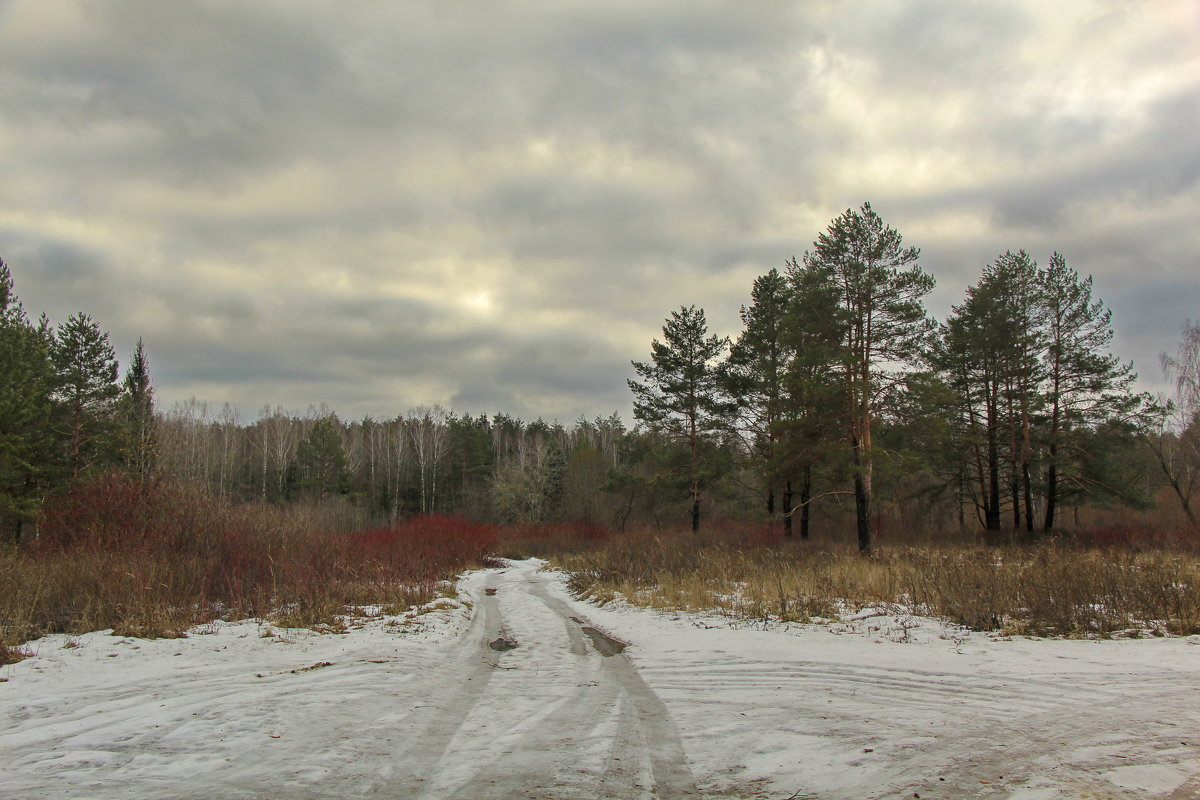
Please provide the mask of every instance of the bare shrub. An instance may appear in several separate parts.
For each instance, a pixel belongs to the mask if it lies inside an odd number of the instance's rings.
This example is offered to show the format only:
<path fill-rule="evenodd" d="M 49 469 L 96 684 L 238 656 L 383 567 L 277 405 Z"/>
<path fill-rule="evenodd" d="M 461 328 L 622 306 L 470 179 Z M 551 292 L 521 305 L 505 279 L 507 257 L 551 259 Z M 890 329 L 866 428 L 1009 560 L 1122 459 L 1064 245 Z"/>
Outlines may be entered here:
<path fill-rule="evenodd" d="M 41 538 L 29 547 L 0 551 L 0 640 L 19 642 L 52 632 L 76 633 L 112 627 L 117 634 L 153 637 L 182 635 L 190 626 L 217 618 L 278 617 L 281 624 L 304 625 L 330 621 L 351 605 L 376 604 L 405 607 L 436 598 L 439 582 L 474 564 L 497 548 L 497 531 L 492 527 L 453 517 L 420 517 L 388 527 L 354 533 L 333 532 L 321 508 L 225 503 L 196 486 L 164 482 L 141 483 L 120 475 L 105 475 L 81 485 L 49 505 L 39 526 Z"/>

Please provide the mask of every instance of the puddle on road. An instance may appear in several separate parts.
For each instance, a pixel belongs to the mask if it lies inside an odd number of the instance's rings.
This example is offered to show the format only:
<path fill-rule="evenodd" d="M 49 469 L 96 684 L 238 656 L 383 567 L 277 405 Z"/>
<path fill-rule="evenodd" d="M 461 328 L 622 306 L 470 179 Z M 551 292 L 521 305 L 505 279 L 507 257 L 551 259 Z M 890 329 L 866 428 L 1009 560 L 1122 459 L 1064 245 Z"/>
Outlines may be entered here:
<path fill-rule="evenodd" d="M 518 647 L 518 643 L 512 639 L 503 636 L 490 642 L 488 646 L 493 650 L 499 652 L 509 651 Z"/>
<path fill-rule="evenodd" d="M 625 649 L 626 644 L 610 636 L 591 626 L 584 626 L 580 629 L 590 637 L 596 650 L 604 657 L 610 657 L 621 653 Z"/>

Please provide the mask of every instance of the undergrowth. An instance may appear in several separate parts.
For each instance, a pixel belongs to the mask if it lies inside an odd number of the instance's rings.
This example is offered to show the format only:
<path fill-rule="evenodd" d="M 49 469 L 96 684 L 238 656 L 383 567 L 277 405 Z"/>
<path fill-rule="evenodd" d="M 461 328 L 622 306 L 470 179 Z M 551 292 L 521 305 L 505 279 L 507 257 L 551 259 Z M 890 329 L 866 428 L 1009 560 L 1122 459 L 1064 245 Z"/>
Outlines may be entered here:
<path fill-rule="evenodd" d="M 1086 537 L 1057 539 L 1036 544 L 993 547 L 971 544 L 883 548 L 868 559 L 849 547 L 821 546 L 786 540 L 763 529 L 726 525 L 698 536 L 685 531 L 638 530 L 555 554 L 554 561 L 569 573 L 572 590 L 604 603 L 618 596 L 636 604 L 695 612 L 716 612 L 743 617 L 802 622 L 836 618 L 839 613 L 875 606 L 899 606 L 917 614 L 940 617 L 975 630 L 1001 630 L 1011 633 L 1073 637 L 1152 633 L 1182 635 L 1200 633 L 1200 559 L 1194 551 L 1115 543 L 1099 548 Z"/>
<path fill-rule="evenodd" d="M 574 592 L 604 602 L 617 597 L 648 606 L 777 621 L 821 621 L 871 606 L 897 606 L 975 629 L 1034 635 L 1077 636 L 1153 633 L 1200 634 L 1200 553 L 1194 536 L 1122 526 L 1092 529 L 1038 543 L 997 546 L 944 540 L 921 545 L 918 533 L 886 543 L 868 559 L 846 545 L 794 541 L 763 525 L 715 521 L 700 533 L 644 527 L 616 533 L 585 522 L 501 527 L 435 514 L 373 529 L 345 532 L 319 507 L 227 503 L 196 487 L 166 482 L 143 483 L 112 474 L 79 485 L 47 506 L 36 543 L 0 549 L 0 663 L 23 656 L 16 645 L 49 633 L 75 633 L 112 628 L 117 634 L 147 637 L 182 636 L 191 626 L 216 619 L 265 618 L 280 626 L 330 625 L 351 606 L 371 605 L 400 610 L 436 599 L 456 573 L 473 566 L 499 566 L 498 557 L 542 556 L 566 571 Z"/>
<path fill-rule="evenodd" d="M 496 551 L 497 528 L 456 517 L 422 516 L 395 525 L 351 533 L 337 532 L 319 509 L 226 503 L 195 487 L 162 482 L 145 485 L 119 475 L 107 475 L 78 486 L 46 508 L 36 543 L 0 550 L 0 649 L 50 633 L 77 633 L 108 628 L 121 635 L 152 637 L 180 636 L 192 625 L 217 619 L 269 618 L 281 625 L 309 625 L 332 620 L 349 606 L 372 604 L 404 608 L 436 598 L 440 583 Z"/>

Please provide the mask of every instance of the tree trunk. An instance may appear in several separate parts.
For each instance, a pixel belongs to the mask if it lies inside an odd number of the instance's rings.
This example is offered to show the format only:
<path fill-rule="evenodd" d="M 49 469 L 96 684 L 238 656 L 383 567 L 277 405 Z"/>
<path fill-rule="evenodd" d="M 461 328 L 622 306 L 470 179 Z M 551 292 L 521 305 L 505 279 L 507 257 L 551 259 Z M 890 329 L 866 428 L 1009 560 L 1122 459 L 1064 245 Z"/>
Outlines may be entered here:
<path fill-rule="evenodd" d="M 1178 480 L 1172 479 L 1171 486 L 1180 501 L 1182 509 L 1190 523 L 1194 526 L 1198 525 L 1197 517 L 1191 507 L 1188 495 L 1183 492 Z"/>
<path fill-rule="evenodd" d="M 697 490 L 693 487 L 692 496 L 692 505 L 691 516 L 692 530 L 694 533 L 699 531 L 700 527 L 700 511 L 699 494 Z"/>
<path fill-rule="evenodd" d="M 793 534 L 793 497 L 792 482 L 790 478 L 785 481 L 783 500 L 784 513 L 783 520 L 783 531 L 785 537 L 791 538 Z"/>
<path fill-rule="evenodd" d="M 1026 531 L 1032 533 L 1034 529 L 1034 511 L 1033 507 L 1030 469 L 1030 465 L 1027 460 L 1022 464 L 1024 496 Z"/>
<path fill-rule="evenodd" d="M 692 533 L 698 532 L 700 527 L 699 479 L 696 475 L 698 467 L 698 432 L 697 405 L 694 397 L 691 402 L 691 409 L 688 416 L 689 430 L 690 466 L 692 477 L 690 487 L 692 502 Z"/>
<path fill-rule="evenodd" d="M 1055 460 L 1057 449 L 1056 443 L 1052 443 L 1050 447 L 1050 462 L 1047 477 L 1046 512 L 1043 529 L 1046 533 L 1052 531 L 1054 526 L 1057 496 L 1057 467 Z"/>
<path fill-rule="evenodd" d="M 801 514 L 800 535 L 802 540 L 807 541 L 810 535 L 810 519 L 811 479 L 812 470 L 811 466 L 805 466 L 801 488 Z"/>
<path fill-rule="evenodd" d="M 1021 525 L 1020 484 L 1015 464 L 1013 464 L 1010 474 L 1012 510 L 1013 521 L 1012 526 L 1014 531 L 1020 531 Z"/>
<path fill-rule="evenodd" d="M 996 440 L 996 433 L 994 427 L 989 423 L 988 434 L 988 491 L 985 500 L 985 526 L 988 531 L 999 531 L 1001 527 L 1001 517 L 999 497 L 1000 492 L 999 482 L 998 447 Z"/>
<path fill-rule="evenodd" d="M 964 531 L 966 527 L 965 506 L 964 477 L 962 468 L 960 466 L 956 488 L 957 514 L 958 526 L 960 531 Z"/>
<path fill-rule="evenodd" d="M 857 518 L 857 535 L 860 554 L 867 555 L 871 554 L 871 538 L 869 512 L 870 500 L 862 474 L 855 474 L 854 484 Z"/>
<path fill-rule="evenodd" d="M 857 535 L 860 554 L 868 555 L 871 551 L 870 510 L 870 492 L 869 473 L 870 465 L 863 457 L 859 440 L 856 438 L 853 442 L 854 470 L 854 489 L 856 508 L 856 519 Z"/>

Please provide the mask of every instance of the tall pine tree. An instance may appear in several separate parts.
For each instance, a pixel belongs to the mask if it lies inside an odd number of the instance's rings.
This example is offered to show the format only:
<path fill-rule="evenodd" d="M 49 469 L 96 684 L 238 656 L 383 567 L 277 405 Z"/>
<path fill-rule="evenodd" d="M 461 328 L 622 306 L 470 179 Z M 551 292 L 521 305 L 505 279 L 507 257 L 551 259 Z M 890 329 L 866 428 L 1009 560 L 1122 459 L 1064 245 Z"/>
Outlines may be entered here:
<path fill-rule="evenodd" d="M 627 381 L 634 395 L 634 417 L 667 434 L 687 449 L 686 479 L 691 505 L 691 529 L 698 532 L 700 525 L 700 498 L 712 475 L 714 462 L 707 452 L 706 434 L 718 428 L 724 409 L 721 400 L 721 388 L 716 363 L 727 348 L 727 339 L 709 334 L 704 311 L 693 305 L 672 313 L 662 329 L 664 341 L 652 340 L 650 362 L 631 362 L 642 382 Z"/>
<path fill-rule="evenodd" d="M 57 432 L 60 438 L 62 465 L 67 475 L 73 478 L 89 468 L 115 463 L 119 457 L 120 429 L 117 402 L 121 390 L 117 381 L 118 364 L 107 334 L 86 314 L 80 313 L 72 316 L 56 330 L 50 349 L 55 371 L 55 416 Z"/>
<path fill-rule="evenodd" d="M 1068 266 L 1064 257 L 1056 251 L 1042 277 L 1046 307 L 1047 347 L 1043 357 L 1046 374 L 1045 400 L 1049 421 L 1046 435 L 1048 443 L 1048 463 L 1046 479 L 1044 531 L 1053 530 L 1060 498 L 1060 485 L 1065 472 L 1085 457 L 1087 434 L 1103 423 L 1128 416 L 1143 399 L 1131 393 L 1130 386 L 1136 378 L 1130 362 L 1123 362 L 1108 351 L 1113 337 L 1111 314 L 1103 302 L 1092 298 L 1093 281 L 1091 275 L 1084 279 Z"/>
<path fill-rule="evenodd" d="M 918 267 L 919 249 L 904 246 L 902 236 L 883 221 L 867 202 L 857 211 L 850 209 L 837 217 L 804 256 L 805 265 L 833 291 L 840 325 L 841 379 L 847 418 L 847 432 L 853 460 L 858 542 L 860 551 L 868 554 L 872 548 L 870 515 L 875 454 L 872 433 L 882 397 L 906 366 L 919 360 L 935 324 L 927 316 L 921 299 L 934 287 L 934 279 Z"/>
<path fill-rule="evenodd" d="M 722 371 L 724 390 L 734 401 L 730 419 L 736 434 L 740 436 L 751 467 L 760 474 L 767 513 L 773 518 L 776 513 L 776 489 L 784 476 L 780 456 L 785 400 L 785 382 L 792 354 L 785 340 L 791 297 L 786 280 L 776 268 L 755 280 L 751 291 L 752 305 L 742 307 L 740 312 L 744 330 L 732 346 Z"/>

